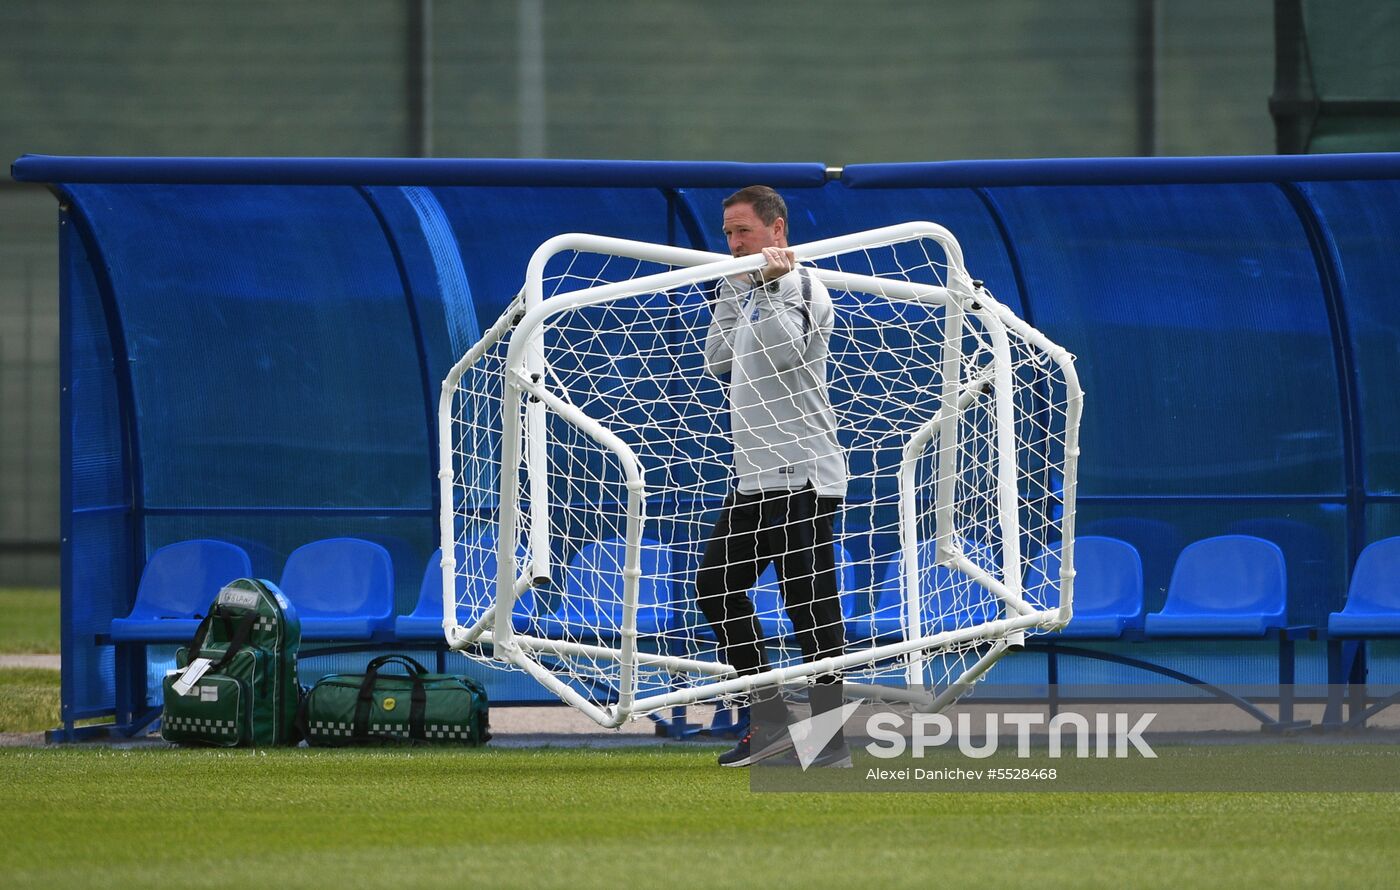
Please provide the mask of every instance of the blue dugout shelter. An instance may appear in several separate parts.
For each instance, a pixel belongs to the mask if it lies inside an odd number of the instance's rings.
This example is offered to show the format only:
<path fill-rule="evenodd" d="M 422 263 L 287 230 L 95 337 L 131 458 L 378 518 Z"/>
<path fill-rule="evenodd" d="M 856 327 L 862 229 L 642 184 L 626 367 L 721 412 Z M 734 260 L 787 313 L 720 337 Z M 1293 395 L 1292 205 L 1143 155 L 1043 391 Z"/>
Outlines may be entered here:
<path fill-rule="evenodd" d="M 1079 356 L 1079 374 L 1090 399 L 1082 430 L 1078 530 L 1128 540 L 1142 553 L 1147 610 L 1161 608 L 1174 560 L 1191 541 L 1232 532 L 1276 541 L 1288 559 L 1289 623 L 1325 627 L 1328 613 L 1341 608 L 1353 559 L 1369 541 L 1400 534 L 1400 410 L 1393 391 L 1400 355 L 1400 154 L 1297 157 L 1008 161 L 850 166 L 839 172 L 818 164 L 467 160 L 19 158 L 14 179 L 50 183 L 60 205 L 63 722 L 113 714 L 120 686 L 144 686 L 147 664 L 119 662 L 107 631 L 131 609 L 143 567 L 158 547 L 193 538 L 236 542 L 251 555 L 254 574 L 277 579 L 289 554 L 308 541 L 351 535 L 381 543 L 393 558 L 397 613 L 412 611 L 425 563 L 436 544 L 435 414 L 439 381 L 520 288 L 529 253 L 553 234 L 579 231 L 723 251 L 719 202 L 733 189 L 761 181 L 787 197 L 795 242 L 915 219 L 939 221 L 960 238 L 969 268 L 1007 305 Z M 492 678 L 494 700 L 527 700 L 541 695 L 530 680 L 514 675 Z M 1218 682 L 1247 682 L 1248 659 L 1217 667 Z"/>

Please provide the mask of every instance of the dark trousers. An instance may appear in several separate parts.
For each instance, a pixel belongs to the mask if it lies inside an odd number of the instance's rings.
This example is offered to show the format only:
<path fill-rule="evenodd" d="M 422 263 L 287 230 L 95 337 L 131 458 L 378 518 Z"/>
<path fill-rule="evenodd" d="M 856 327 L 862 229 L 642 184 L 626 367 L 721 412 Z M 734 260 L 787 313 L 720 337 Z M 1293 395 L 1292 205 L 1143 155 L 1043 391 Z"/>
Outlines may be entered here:
<path fill-rule="evenodd" d="M 841 499 L 818 497 L 813 488 L 795 492 L 775 492 L 746 495 L 735 491 L 726 501 L 706 549 L 696 580 L 698 603 L 714 631 L 723 656 L 741 675 L 761 672 L 768 667 L 754 606 L 747 593 L 770 563 L 776 562 L 783 600 L 805 660 L 809 661 L 842 655 L 845 643 L 837 580 L 832 519 Z M 840 683 L 838 673 L 820 675 L 815 682 L 823 686 Z M 839 707 L 839 687 L 834 700 Z"/>

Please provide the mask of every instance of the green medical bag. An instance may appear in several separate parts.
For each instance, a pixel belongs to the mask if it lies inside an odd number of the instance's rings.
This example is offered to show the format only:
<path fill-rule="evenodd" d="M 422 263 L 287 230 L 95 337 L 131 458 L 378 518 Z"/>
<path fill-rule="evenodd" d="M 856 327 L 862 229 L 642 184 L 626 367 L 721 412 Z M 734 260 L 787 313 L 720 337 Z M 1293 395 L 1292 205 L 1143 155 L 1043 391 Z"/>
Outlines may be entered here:
<path fill-rule="evenodd" d="M 318 681 L 305 698 L 299 724 L 303 736 L 311 746 L 382 745 L 482 745 L 490 738 L 487 694 L 481 683 L 462 676 L 429 673 L 420 663 L 404 655 L 385 655 L 370 661 L 363 675 L 331 674 Z M 384 673 L 380 670 L 394 664 L 407 673 Z"/>
<path fill-rule="evenodd" d="M 162 738 L 175 743 L 226 747 L 294 744 L 295 719 L 301 690 L 297 677 L 297 658 L 302 630 L 294 608 L 272 582 L 241 578 L 223 587 L 189 645 L 176 652 L 176 669 L 163 680 Z"/>

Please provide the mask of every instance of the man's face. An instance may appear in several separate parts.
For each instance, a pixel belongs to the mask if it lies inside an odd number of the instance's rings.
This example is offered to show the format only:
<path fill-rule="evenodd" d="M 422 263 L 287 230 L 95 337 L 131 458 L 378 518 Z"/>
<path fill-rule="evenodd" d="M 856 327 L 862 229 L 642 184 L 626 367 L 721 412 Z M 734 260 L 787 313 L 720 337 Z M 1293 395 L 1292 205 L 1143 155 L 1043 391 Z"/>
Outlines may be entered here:
<path fill-rule="evenodd" d="M 732 256 L 741 257 L 756 254 L 766 247 L 785 247 L 785 220 L 777 217 L 771 226 L 764 224 L 750 203 L 737 203 L 724 209 L 723 228 Z"/>

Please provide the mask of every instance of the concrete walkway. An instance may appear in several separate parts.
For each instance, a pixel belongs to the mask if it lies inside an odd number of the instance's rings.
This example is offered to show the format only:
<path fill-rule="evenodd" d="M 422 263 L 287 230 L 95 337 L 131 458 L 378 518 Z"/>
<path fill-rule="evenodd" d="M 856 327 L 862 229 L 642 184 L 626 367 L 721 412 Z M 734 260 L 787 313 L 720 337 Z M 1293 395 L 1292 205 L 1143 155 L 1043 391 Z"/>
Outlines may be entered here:
<path fill-rule="evenodd" d="M 61 656 L 56 654 L 11 654 L 7 655 L 0 655 L 0 668 L 31 668 L 59 670 L 61 663 Z"/>

